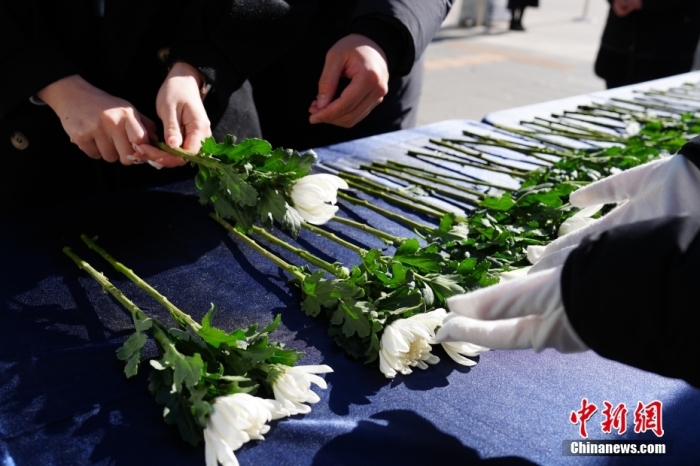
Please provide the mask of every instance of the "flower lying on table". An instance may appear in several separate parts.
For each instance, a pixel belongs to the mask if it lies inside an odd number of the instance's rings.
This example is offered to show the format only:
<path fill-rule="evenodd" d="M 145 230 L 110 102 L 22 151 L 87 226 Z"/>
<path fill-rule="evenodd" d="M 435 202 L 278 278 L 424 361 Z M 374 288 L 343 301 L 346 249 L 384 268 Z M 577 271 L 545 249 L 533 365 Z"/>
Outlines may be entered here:
<path fill-rule="evenodd" d="M 269 335 L 280 324 L 280 316 L 260 331 L 257 324 L 230 332 L 211 326 L 217 310 L 213 304 L 200 323 L 176 307 L 165 297 L 101 248 L 91 239 L 83 235 L 82 240 L 128 278 L 164 306 L 179 326 L 171 329 L 162 322 L 145 314 L 103 275 L 67 248 L 63 250 L 79 267 L 87 272 L 131 313 L 135 331 L 117 351 L 117 358 L 127 361 L 125 372 L 128 378 L 137 374 L 148 337 L 145 332 L 150 331 L 162 357 L 150 361 L 149 389 L 159 404 L 165 405 L 163 416 L 167 424 L 177 424 L 182 437 L 194 446 L 205 440 L 207 466 L 216 466 L 217 462 L 225 466 L 238 465 L 233 452 L 251 439 L 263 439 L 262 435 L 269 431 L 269 421 L 300 413 L 308 413 L 311 409 L 306 403 L 317 403 L 320 399 L 310 388 L 311 382 L 326 389 L 325 381 L 314 374 L 332 372 L 329 366 L 293 366 L 303 355 L 295 350 L 284 349 L 282 344 L 269 341 Z M 266 400 L 265 395 L 275 397 Z"/>
<path fill-rule="evenodd" d="M 436 364 L 440 359 L 431 353 L 436 331 L 441 326 L 447 312 L 440 308 L 429 312 L 397 320 L 385 328 L 381 341 L 381 348 L 379 353 L 380 363 L 380 369 L 387 378 L 394 378 L 397 373 L 408 374 L 412 372 L 411 367 L 417 367 L 421 369 L 427 369 L 429 364 Z M 467 366 L 474 366 L 476 362 L 463 356 L 475 357 L 489 349 L 466 342 L 455 342 L 453 343 L 441 343 L 448 355 L 457 363 Z"/>
<path fill-rule="evenodd" d="M 294 236 L 298 235 L 303 221 L 319 225 L 334 217 L 337 189 L 348 189 L 346 182 L 334 175 L 324 174 L 309 175 L 317 159 L 316 155 L 312 150 L 300 155 L 297 151 L 281 148 L 273 149 L 268 141 L 253 138 L 246 139 L 237 144 L 234 136 L 227 136 L 220 144 L 210 137 L 203 142 L 200 153 L 194 154 L 159 143 L 158 147 L 197 165 L 199 169 L 195 179 L 202 204 L 212 202 L 218 216 L 230 220 L 243 231 L 249 231 L 258 219 L 265 228 L 272 228 L 273 220 L 278 222 Z"/>

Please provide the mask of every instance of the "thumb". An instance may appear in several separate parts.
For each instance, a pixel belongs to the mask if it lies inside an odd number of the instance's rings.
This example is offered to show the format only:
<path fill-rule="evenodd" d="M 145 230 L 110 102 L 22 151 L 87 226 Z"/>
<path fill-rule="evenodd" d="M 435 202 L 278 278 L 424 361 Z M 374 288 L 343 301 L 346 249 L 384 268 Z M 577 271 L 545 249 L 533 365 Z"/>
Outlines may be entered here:
<path fill-rule="evenodd" d="M 337 90 L 338 84 L 344 70 L 344 62 L 339 54 L 330 52 L 326 57 L 323 70 L 318 83 L 318 94 L 316 100 L 316 106 L 319 110 L 325 108 L 332 100 Z"/>

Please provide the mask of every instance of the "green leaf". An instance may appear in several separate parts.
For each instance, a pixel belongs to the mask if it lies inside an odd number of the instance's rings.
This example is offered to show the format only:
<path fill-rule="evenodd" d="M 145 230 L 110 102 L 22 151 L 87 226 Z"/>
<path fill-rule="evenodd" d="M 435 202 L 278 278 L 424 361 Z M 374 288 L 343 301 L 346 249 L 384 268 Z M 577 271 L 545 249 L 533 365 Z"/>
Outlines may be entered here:
<path fill-rule="evenodd" d="M 297 238 L 301 230 L 301 225 L 304 221 L 300 214 L 293 207 L 287 203 L 285 203 L 285 208 L 286 210 L 281 222 L 284 228 L 289 231 L 293 238 Z"/>
<path fill-rule="evenodd" d="M 256 189 L 245 181 L 245 175 L 237 173 L 235 167 L 225 165 L 221 167 L 222 174 L 220 184 L 221 191 L 218 195 L 228 197 L 234 203 L 243 207 L 248 206 L 256 206 L 258 202 L 258 193 Z"/>
<path fill-rule="evenodd" d="M 342 300 L 331 318 L 331 323 L 335 325 L 342 325 L 343 333 L 349 337 L 356 334 L 360 337 L 365 337 L 369 335 L 371 327 L 366 315 L 375 308 L 372 305 L 364 301 L 346 300 Z"/>
<path fill-rule="evenodd" d="M 430 274 L 420 278 L 429 286 L 430 286 L 436 295 L 440 300 L 442 305 L 444 305 L 445 299 L 453 296 L 466 293 L 466 291 L 460 284 L 462 278 L 458 275 L 452 275 Z"/>
<path fill-rule="evenodd" d="M 287 213 L 287 209 L 288 205 L 284 196 L 273 189 L 269 188 L 262 192 L 258 205 L 258 216 L 262 222 L 271 216 L 279 222 L 283 222 Z"/>
<path fill-rule="evenodd" d="M 216 305 L 212 303 L 209 311 L 205 315 L 202 320 L 202 324 L 201 329 L 197 330 L 197 333 L 201 338 L 214 347 L 217 348 L 224 343 L 232 347 L 236 347 L 239 341 L 243 340 L 244 336 L 242 332 L 233 332 L 230 334 L 218 328 L 213 327 L 211 323 L 218 309 Z"/>
<path fill-rule="evenodd" d="M 516 204 L 512 197 L 510 193 L 505 193 L 498 197 L 492 197 L 490 196 L 484 199 L 480 204 L 483 207 L 499 211 L 508 211 Z"/>
<path fill-rule="evenodd" d="M 173 375 L 172 370 L 152 370 L 149 375 L 149 390 L 155 397 L 157 403 L 165 406 L 163 415 L 164 419 L 167 424 L 176 424 L 183 439 L 192 445 L 197 446 L 203 438 L 203 430 L 197 422 L 190 408 L 190 403 L 186 397 L 180 392 L 172 392 L 173 380 Z"/>
<path fill-rule="evenodd" d="M 200 354 L 197 353 L 192 356 L 186 356 L 177 351 L 174 345 L 170 344 L 163 347 L 164 353 L 160 360 L 151 360 L 151 366 L 160 371 L 171 369 L 173 370 L 173 381 L 175 390 L 180 391 L 183 385 L 188 388 L 194 387 L 200 380 L 204 371 L 204 363 Z"/>

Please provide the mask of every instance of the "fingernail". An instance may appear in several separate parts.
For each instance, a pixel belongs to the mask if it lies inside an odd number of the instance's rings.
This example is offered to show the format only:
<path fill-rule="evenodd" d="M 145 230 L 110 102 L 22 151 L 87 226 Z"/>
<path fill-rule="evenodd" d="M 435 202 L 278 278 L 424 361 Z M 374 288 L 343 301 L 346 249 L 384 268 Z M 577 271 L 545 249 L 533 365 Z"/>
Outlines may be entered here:
<path fill-rule="evenodd" d="M 326 106 L 326 104 L 327 96 L 324 94 L 319 94 L 317 97 L 318 106 L 321 107 L 321 108 Z"/>
<path fill-rule="evenodd" d="M 177 140 L 175 137 L 171 137 L 167 139 L 167 145 L 172 148 L 177 148 L 179 145 Z"/>
<path fill-rule="evenodd" d="M 315 124 L 320 123 L 320 121 L 317 117 L 313 116 L 310 117 L 310 122 L 311 124 Z"/>
<path fill-rule="evenodd" d="M 148 160 L 148 164 L 155 168 L 159 170 L 163 168 L 163 165 L 159 163 L 152 160 Z"/>
<path fill-rule="evenodd" d="M 143 155 L 145 154 L 142 148 L 138 145 L 134 143 L 132 145 L 133 148 L 138 154 Z"/>
<path fill-rule="evenodd" d="M 144 163 L 143 160 L 142 160 L 134 154 L 135 155 L 127 155 L 126 159 L 133 163 L 135 165 L 143 164 Z"/>

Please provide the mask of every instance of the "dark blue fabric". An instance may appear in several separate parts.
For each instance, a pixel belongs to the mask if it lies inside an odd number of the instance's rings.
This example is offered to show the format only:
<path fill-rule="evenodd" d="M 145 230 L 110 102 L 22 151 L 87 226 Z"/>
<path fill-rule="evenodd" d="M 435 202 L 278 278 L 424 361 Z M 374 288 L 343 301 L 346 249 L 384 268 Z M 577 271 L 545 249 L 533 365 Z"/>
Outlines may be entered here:
<path fill-rule="evenodd" d="M 266 323 L 280 312 L 284 321 L 275 338 L 306 353 L 303 364 L 329 364 L 336 372 L 324 376 L 330 385 L 310 414 L 274 422 L 265 442 L 251 441 L 236 453 L 242 465 L 542 464 L 700 464 L 700 393 L 679 381 L 663 378 L 605 360 L 590 352 L 565 356 L 549 350 L 538 355 L 530 351 L 492 351 L 480 356 L 478 365 L 469 370 L 452 362 L 440 348 L 435 351 L 443 360 L 432 368 L 388 381 L 377 369 L 354 362 L 339 351 L 325 335 L 324 323 L 305 317 L 299 308 L 299 293 L 283 272 L 234 239 L 208 217 L 209 209 L 199 205 L 192 182 L 155 190 L 126 192 L 43 211 L 0 217 L 0 465 L 204 465 L 204 447 L 192 448 L 179 439 L 178 431 L 162 422 L 162 410 L 148 393 L 145 374 L 127 381 L 114 352 L 130 333 L 131 321 L 126 312 L 89 277 L 60 252 L 67 244 L 105 274 L 139 305 L 167 321 L 167 315 L 150 299 L 82 245 L 79 234 L 97 235 L 102 246 L 193 316 L 200 319 L 213 301 L 221 307 L 216 323 L 227 330 L 255 322 Z M 619 439 L 601 432 L 603 400 L 628 405 L 628 432 L 621 438 L 657 440 L 653 434 L 633 434 L 632 413 L 637 402 L 663 401 L 663 438 L 672 454 L 664 458 L 616 457 L 562 457 L 562 440 L 578 439 L 578 427 L 569 422 L 570 412 L 578 409 L 584 396 L 600 408 L 588 424 L 591 439 Z M 440 125 L 371 138 L 318 151 L 327 163 L 352 154 L 358 157 L 400 156 L 408 145 L 427 140 L 430 132 L 455 134 L 465 122 L 446 122 Z M 298 242 L 325 258 L 356 264 L 357 258 L 326 240 L 304 232 Z M 410 235 L 407 230 L 367 210 L 342 204 L 342 214 L 397 234 Z M 377 239 L 331 222 L 328 227 L 351 241 L 368 246 L 383 246 Z"/>

